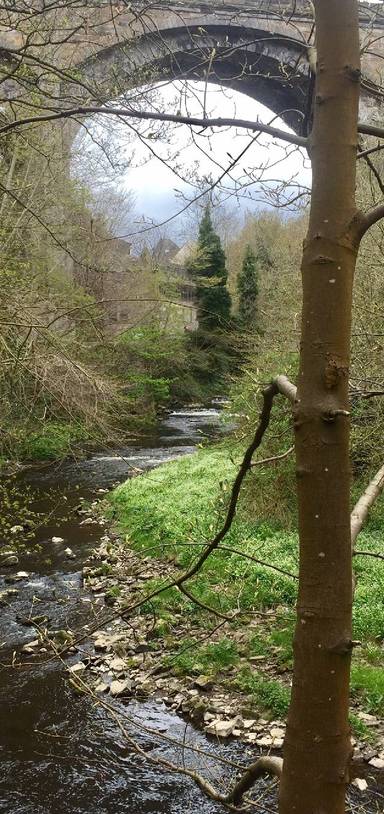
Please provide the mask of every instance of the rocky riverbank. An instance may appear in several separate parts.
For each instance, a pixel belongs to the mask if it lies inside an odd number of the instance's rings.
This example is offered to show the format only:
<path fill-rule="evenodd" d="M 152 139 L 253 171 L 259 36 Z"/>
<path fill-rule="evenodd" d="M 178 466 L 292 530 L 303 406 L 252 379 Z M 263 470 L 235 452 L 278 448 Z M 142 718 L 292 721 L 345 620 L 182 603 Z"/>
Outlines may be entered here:
<path fill-rule="evenodd" d="M 187 643 L 201 632 L 193 620 L 186 620 L 176 613 L 173 618 L 173 630 L 169 629 L 164 636 L 164 622 L 139 604 L 145 600 L 147 585 L 155 578 L 165 583 L 172 581 L 176 574 L 176 565 L 147 557 L 141 558 L 117 536 L 106 534 L 83 568 L 84 589 L 98 599 L 98 608 L 101 598 L 111 609 L 108 622 L 91 636 L 91 646 L 88 652 L 68 667 L 72 682 L 78 674 L 98 695 L 144 700 L 150 697 L 159 698 L 171 709 L 186 716 L 208 735 L 220 738 L 233 738 L 266 751 L 281 752 L 285 735 L 285 721 L 255 708 L 252 698 L 238 692 L 234 687 L 236 672 L 246 664 L 256 664 L 270 678 L 274 666 L 254 657 L 240 656 L 238 664 L 216 673 L 181 675 L 171 666 L 175 643 L 181 638 Z M 369 732 L 369 741 L 354 738 L 354 759 L 358 765 L 363 761 L 373 769 L 384 770 L 384 723 L 378 718 L 357 708 L 353 712 Z M 239 627 L 230 631 L 231 641 L 235 642 L 240 653 L 244 636 Z M 224 625 L 210 635 L 210 643 L 222 638 Z M 124 620 L 124 608 L 137 604 L 137 609 Z M 362 791 L 366 786 L 366 781 L 356 776 L 354 782 Z M 284 676 L 287 687 L 290 683 L 290 672 L 286 671 Z M 259 621 L 255 620 L 250 625 L 257 626 Z"/>

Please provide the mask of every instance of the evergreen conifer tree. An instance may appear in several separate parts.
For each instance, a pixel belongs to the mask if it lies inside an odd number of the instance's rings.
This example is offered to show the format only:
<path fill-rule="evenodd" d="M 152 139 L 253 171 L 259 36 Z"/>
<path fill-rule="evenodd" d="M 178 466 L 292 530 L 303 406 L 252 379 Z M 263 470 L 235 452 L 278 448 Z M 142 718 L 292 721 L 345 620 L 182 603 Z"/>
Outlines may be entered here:
<path fill-rule="evenodd" d="M 241 271 L 237 279 L 237 286 L 239 298 L 238 309 L 238 316 L 240 327 L 245 328 L 256 327 L 258 292 L 259 294 L 258 281 L 258 257 L 248 243 L 246 248 Z"/>
<path fill-rule="evenodd" d="M 214 230 L 209 205 L 207 205 L 199 227 L 198 250 L 197 255 L 190 266 L 190 272 L 194 275 L 196 282 L 197 306 L 197 315 L 200 328 L 210 331 L 220 328 L 224 329 L 228 326 L 231 308 L 231 298 L 226 286 L 227 280 L 227 274 L 225 262 L 225 254 L 219 237 Z"/>

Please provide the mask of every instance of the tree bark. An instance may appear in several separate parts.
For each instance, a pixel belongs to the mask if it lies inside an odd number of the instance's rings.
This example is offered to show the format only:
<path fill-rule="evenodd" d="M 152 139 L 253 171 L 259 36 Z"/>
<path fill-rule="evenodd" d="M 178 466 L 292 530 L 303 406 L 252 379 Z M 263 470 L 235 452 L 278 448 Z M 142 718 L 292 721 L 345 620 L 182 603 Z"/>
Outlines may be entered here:
<path fill-rule="evenodd" d="M 356 208 L 355 193 L 360 65 L 358 10 L 357 0 L 315 0 L 318 65 L 317 66 L 313 132 L 310 139 L 313 179 L 310 222 L 302 262 L 303 302 L 301 353 L 295 414 L 295 434 L 299 511 L 300 557 L 299 591 L 294 648 L 294 675 L 285 746 L 279 808 L 280 814 L 344 814 L 351 748 L 348 719 L 352 613 L 352 591 L 348 387 L 353 279 L 358 245 L 355 226 L 359 218 Z"/>

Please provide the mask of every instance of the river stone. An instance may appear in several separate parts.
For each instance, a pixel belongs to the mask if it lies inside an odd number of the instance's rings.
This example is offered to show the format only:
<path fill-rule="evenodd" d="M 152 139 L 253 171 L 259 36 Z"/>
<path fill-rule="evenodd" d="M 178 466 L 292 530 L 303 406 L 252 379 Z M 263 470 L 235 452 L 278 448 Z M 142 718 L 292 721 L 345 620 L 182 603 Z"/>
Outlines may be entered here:
<path fill-rule="evenodd" d="M 204 729 L 207 734 L 212 734 L 218 737 L 227 738 L 231 736 L 233 732 L 237 725 L 237 718 L 230 720 L 226 721 L 220 720 L 216 720 L 211 723 Z"/>
<path fill-rule="evenodd" d="M 14 565 L 17 565 L 19 562 L 18 556 L 14 554 L 10 554 L 7 556 L 3 557 L 1 561 L 1 565 L 4 567 L 10 567 Z"/>
<path fill-rule="evenodd" d="M 375 768 L 380 770 L 384 769 L 384 760 L 378 757 L 373 757 L 373 758 L 369 760 L 369 765 L 374 767 Z"/>
<path fill-rule="evenodd" d="M 274 739 L 278 738 L 276 739 L 284 738 L 285 734 L 285 730 L 281 728 L 275 727 L 277 728 L 273 728 L 270 730 L 270 734 Z"/>
<path fill-rule="evenodd" d="M 109 665 L 109 668 L 118 673 L 124 672 L 126 669 L 126 664 L 124 660 L 120 658 L 117 657 L 112 660 Z"/>
<path fill-rule="evenodd" d="M 62 543 L 64 542 L 64 538 L 57 536 L 53 536 L 51 539 L 52 543 L 56 543 L 57 544 Z"/>
<path fill-rule="evenodd" d="M 67 558 L 70 559 L 75 559 L 76 557 L 75 553 L 73 552 L 71 548 L 67 547 L 64 552 Z"/>
<path fill-rule="evenodd" d="M 15 574 L 5 577 L 5 582 L 10 584 L 21 581 L 24 579 L 28 578 L 29 576 L 28 572 L 20 571 Z"/>
<path fill-rule="evenodd" d="M 111 695 L 115 697 L 125 695 L 130 695 L 132 691 L 132 682 L 129 678 L 124 680 L 112 680 L 110 687 L 110 691 Z"/>
<path fill-rule="evenodd" d="M 212 688 L 214 683 L 212 679 L 212 678 L 206 675 L 199 675 L 194 681 L 194 686 L 200 689 L 204 690 L 208 690 Z"/>
<path fill-rule="evenodd" d="M 268 735 L 256 739 L 256 745 L 262 747 L 272 746 L 273 744 L 273 739 Z"/>
<path fill-rule="evenodd" d="M 85 671 L 86 670 L 86 666 L 83 661 L 82 663 L 81 661 L 72 665 L 67 668 L 69 673 L 74 674 L 79 674 Z"/>
<path fill-rule="evenodd" d="M 356 778 L 352 781 L 352 785 L 359 789 L 360 791 L 364 791 L 367 789 L 368 785 L 366 780 L 362 778 Z"/>
<path fill-rule="evenodd" d="M 95 687 L 95 692 L 98 693 L 104 693 L 108 691 L 109 690 L 109 686 L 107 683 L 100 681 Z"/>

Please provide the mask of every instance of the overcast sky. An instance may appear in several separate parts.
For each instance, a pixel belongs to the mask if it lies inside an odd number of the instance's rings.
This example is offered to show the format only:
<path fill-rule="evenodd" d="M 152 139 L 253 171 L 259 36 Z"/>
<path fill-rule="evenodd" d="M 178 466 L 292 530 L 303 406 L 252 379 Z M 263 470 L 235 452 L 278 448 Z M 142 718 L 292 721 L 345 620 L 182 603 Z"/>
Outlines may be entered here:
<path fill-rule="evenodd" d="M 253 212 L 270 205 L 269 191 L 274 190 L 282 182 L 292 181 L 292 195 L 298 185 L 310 186 L 310 167 L 304 152 L 263 135 L 254 140 L 254 135 L 232 128 L 215 132 L 207 131 L 200 134 L 183 125 L 165 127 L 161 125 L 134 121 L 140 135 L 133 134 L 127 124 L 119 124 L 109 117 L 97 117 L 88 124 L 90 136 L 82 136 L 81 155 L 82 165 L 91 187 L 99 184 L 103 155 L 91 138 L 96 138 L 115 152 L 115 160 L 125 166 L 116 174 L 115 183 L 134 192 L 136 215 L 160 223 L 176 214 L 204 188 L 219 178 L 237 156 L 244 151 L 244 155 L 221 183 L 221 199 L 242 212 L 249 211 Z M 157 108 L 202 117 L 204 104 L 208 115 L 259 120 L 288 131 L 287 126 L 266 108 L 243 94 L 198 82 L 190 83 L 187 91 L 184 83 L 176 82 L 150 92 L 150 97 L 141 101 L 142 108 L 149 110 L 153 103 Z M 87 172 L 87 155 L 90 166 Z"/>

